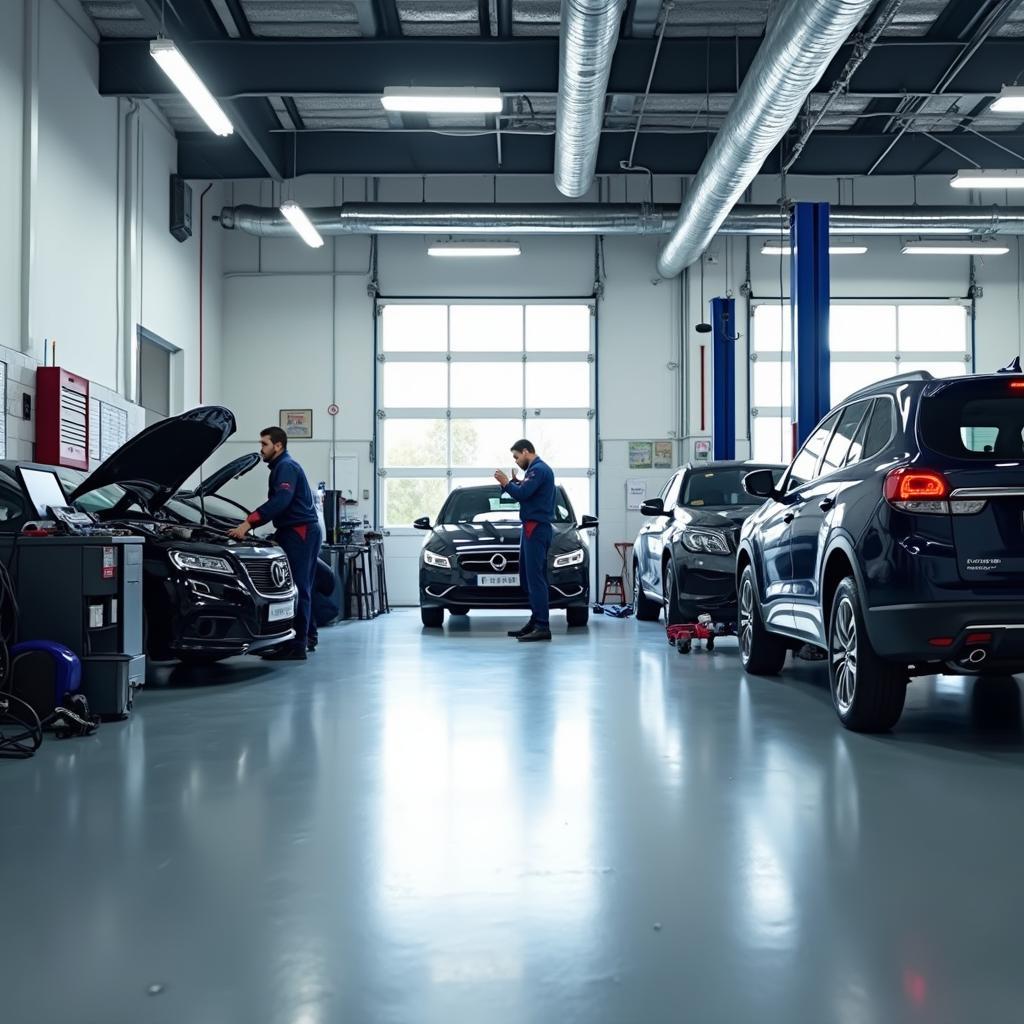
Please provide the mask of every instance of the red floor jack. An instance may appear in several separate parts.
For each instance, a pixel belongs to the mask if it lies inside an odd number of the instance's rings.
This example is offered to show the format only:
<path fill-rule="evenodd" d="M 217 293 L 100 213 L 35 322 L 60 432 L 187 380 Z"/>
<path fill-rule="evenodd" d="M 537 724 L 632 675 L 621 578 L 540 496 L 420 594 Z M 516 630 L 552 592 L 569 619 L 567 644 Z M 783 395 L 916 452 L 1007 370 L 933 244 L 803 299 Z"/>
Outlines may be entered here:
<path fill-rule="evenodd" d="M 693 644 L 703 642 L 707 651 L 713 651 L 716 637 L 722 636 L 735 635 L 735 628 L 727 624 L 713 622 L 711 616 L 705 613 L 698 616 L 698 622 L 669 625 L 666 628 L 669 643 L 676 647 L 678 654 L 689 654 Z"/>

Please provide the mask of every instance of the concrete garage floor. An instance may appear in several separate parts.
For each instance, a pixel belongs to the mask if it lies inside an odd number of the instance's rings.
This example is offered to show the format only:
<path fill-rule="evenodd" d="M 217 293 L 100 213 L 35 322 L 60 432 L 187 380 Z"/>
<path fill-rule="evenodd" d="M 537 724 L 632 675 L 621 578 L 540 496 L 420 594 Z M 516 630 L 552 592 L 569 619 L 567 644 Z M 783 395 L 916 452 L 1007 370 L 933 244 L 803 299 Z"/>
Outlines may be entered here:
<path fill-rule="evenodd" d="M 544 1022 L 858 1024 L 1003 1022 L 1021 1019 L 1024 934 L 1024 735 L 1018 689 L 953 680 L 916 682 L 903 721 L 891 737 L 845 734 L 833 716 L 821 665 L 799 664 L 780 681 L 745 680 L 733 645 L 683 658 L 666 645 L 660 626 L 597 618 L 589 630 L 524 648 L 503 636 L 520 618 L 480 615 L 441 633 L 423 633 L 414 610 L 328 630 L 310 663 L 276 667 L 245 659 L 206 673 L 177 674 L 144 692 L 130 723 L 104 726 L 94 739 L 47 743 L 32 762 L 0 762 L 2 901 L 0 905 L 0 1015 L 4 1021 L 89 1024 L 420 1024 Z"/>

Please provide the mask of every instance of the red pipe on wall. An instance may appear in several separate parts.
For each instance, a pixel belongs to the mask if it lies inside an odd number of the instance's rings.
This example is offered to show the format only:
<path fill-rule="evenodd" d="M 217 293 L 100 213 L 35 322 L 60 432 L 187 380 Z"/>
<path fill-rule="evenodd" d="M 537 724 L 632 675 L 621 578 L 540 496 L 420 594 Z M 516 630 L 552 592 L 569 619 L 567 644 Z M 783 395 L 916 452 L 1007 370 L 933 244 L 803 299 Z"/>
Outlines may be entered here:
<path fill-rule="evenodd" d="M 206 195 L 212 187 L 212 181 L 200 195 L 200 223 L 199 246 L 199 335 L 198 344 L 199 350 L 198 354 L 199 362 L 199 401 L 201 405 L 203 401 L 204 320 L 204 231 L 205 227 L 204 204 Z"/>
<path fill-rule="evenodd" d="M 705 346 L 701 344 L 700 349 L 700 431 L 706 430 L 706 398 L 705 375 Z"/>

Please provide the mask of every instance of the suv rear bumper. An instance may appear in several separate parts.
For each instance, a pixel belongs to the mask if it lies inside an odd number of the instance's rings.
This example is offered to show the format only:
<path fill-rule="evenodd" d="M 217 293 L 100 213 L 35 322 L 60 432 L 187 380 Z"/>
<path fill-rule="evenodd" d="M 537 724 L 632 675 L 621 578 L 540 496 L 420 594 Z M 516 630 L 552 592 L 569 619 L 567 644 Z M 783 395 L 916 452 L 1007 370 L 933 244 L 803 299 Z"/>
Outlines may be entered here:
<path fill-rule="evenodd" d="M 872 645 L 881 657 L 908 662 L 938 662 L 955 663 L 967 671 L 997 668 L 1013 671 L 1024 671 L 1024 602 L 1020 601 L 976 602 L 935 602 L 907 605 L 879 606 L 867 612 L 867 626 Z M 985 650 L 985 658 L 972 664 L 964 660 L 974 650 Z M 931 641 L 952 641 L 940 644 Z"/>

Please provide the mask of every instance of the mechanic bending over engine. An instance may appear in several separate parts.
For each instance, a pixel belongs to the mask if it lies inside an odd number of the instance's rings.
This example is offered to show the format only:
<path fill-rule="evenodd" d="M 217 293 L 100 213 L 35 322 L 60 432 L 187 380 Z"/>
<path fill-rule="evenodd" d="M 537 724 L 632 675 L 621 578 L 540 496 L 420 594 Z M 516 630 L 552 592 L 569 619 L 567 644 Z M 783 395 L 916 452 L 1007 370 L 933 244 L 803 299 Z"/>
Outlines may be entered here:
<path fill-rule="evenodd" d="M 260 432 L 260 453 L 270 470 L 268 500 L 248 516 L 240 525 L 229 532 L 230 537 L 240 540 L 255 526 L 272 521 L 276 529 L 274 539 L 284 550 L 298 594 L 294 625 L 296 635 L 292 644 L 261 656 L 271 660 L 306 660 L 308 649 L 316 649 L 308 641 L 311 613 L 311 596 L 318 557 L 322 540 L 310 486 L 303 470 L 287 451 L 288 434 L 280 427 L 270 426 Z"/>

